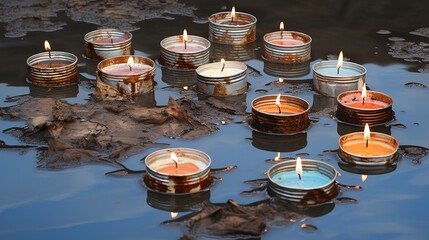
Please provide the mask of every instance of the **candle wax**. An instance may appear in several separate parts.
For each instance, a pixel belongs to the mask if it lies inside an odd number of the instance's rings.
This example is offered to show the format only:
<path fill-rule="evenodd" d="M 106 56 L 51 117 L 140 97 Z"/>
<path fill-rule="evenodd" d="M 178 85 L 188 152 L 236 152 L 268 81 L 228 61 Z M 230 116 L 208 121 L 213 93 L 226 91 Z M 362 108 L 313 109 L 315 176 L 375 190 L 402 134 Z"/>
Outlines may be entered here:
<path fill-rule="evenodd" d="M 367 97 L 365 98 L 365 102 L 363 105 L 362 97 L 361 93 L 351 93 L 346 95 L 340 99 L 340 102 L 345 105 L 349 107 L 361 109 L 379 109 L 387 107 L 388 105 L 387 103 L 373 99 L 372 99 L 370 90 L 367 93 Z"/>
<path fill-rule="evenodd" d="M 171 46 L 167 47 L 167 49 L 173 52 L 181 53 L 196 52 L 201 51 L 207 48 L 204 48 L 206 47 L 197 44 L 187 43 L 186 50 L 184 43 L 178 43 Z"/>
<path fill-rule="evenodd" d="M 222 66 L 220 62 L 218 68 L 214 68 L 206 69 L 205 71 L 201 71 L 199 74 L 205 77 L 228 77 L 236 75 L 242 72 L 243 72 L 243 70 L 238 68 L 229 68 L 227 65 L 228 64 L 227 62 L 225 67 L 221 72 Z"/>
<path fill-rule="evenodd" d="M 353 140 L 345 142 L 341 147 L 345 151 L 352 154 L 365 157 L 374 156 L 384 156 L 389 155 L 395 152 L 396 150 L 394 147 L 384 142 L 379 141 L 370 139 L 368 142 L 368 148 L 366 148 L 366 141 L 362 139 L 363 140 Z"/>
<path fill-rule="evenodd" d="M 149 65 L 136 63 L 132 66 L 132 70 L 130 72 L 130 68 L 126 63 L 122 63 L 120 64 L 116 64 L 105 67 L 102 70 L 103 72 L 108 74 L 125 76 L 130 75 L 142 74 L 152 69 Z"/>
<path fill-rule="evenodd" d="M 46 60 L 39 62 L 36 63 L 30 66 L 37 68 L 57 68 L 69 65 L 71 64 L 71 62 L 63 60 L 49 59 L 51 60 Z"/>
<path fill-rule="evenodd" d="M 364 104 L 361 102 L 357 102 L 347 103 L 346 105 L 350 107 L 362 109 L 380 109 L 384 107 L 383 105 L 377 103 L 371 102 L 366 102 L 366 100 Z"/>
<path fill-rule="evenodd" d="M 324 67 L 316 70 L 316 72 L 317 72 L 322 75 L 326 75 L 336 77 L 334 76 L 341 77 L 354 76 L 361 75 L 362 73 L 358 71 L 351 69 L 344 68 L 340 68 L 339 74 L 337 74 L 337 68 L 335 67 Z"/>
<path fill-rule="evenodd" d="M 300 45 L 304 43 L 302 40 L 290 39 L 277 39 L 270 42 L 271 43 L 276 45 L 287 46 L 293 46 Z"/>
<path fill-rule="evenodd" d="M 294 171 L 286 171 L 275 174 L 271 179 L 276 183 L 283 186 L 293 188 L 316 188 L 325 185 L 331 181 L 329 177 L 317 171 L 304 171 L 301 175 L 301 180 L 299 180 L 298 174 Z"/>
<path fill-rule="evenodd" d="M 275 102 L 272 102 L 274 103 L 270 106 L 271 105 L 266 105 L 258 107 L 257 110 L 262 111 L 260 112 L 270 113 L 276 115 L 288 115 L 297 114 L 303 112 L 304 110 L 300 108 L 293 105 L 287 105 L 286 103 L 282 103 L 280 109 L 281 109 L 281 113 L 280 114 L 278 108 L 275 104 Z"/>
<path fill-rule="evenodd" d="M 173 162 L 161 166 L 160 168 L 156 169 L 156 171 L 171 175 L 177 175 L 194 173 L 199 171 L 200 170 L 198 166 L 193 163 L 189 162 L 182 163 L 178 163 L 176 168 L 176 164 Z"/>
<path fill-rule="evenodd" d="M 238 20 L 236 19 L 233 20 L 235 21 L 231 21 L 231 19 L 227 19 L 229 20 L 225 20 L 220 22 L 219 23 L 223 25 L 236 26 L 240 26 L 250 24 L 250 22 Z"/>
<path fill-rule="evenodd" d="M 122 42 L 128 40 L 127 38 L 123 37 L 103 37 L 99 38 L 94 38 L 92 39 L 92 43 L 97 43 L 101 44 L 106 43 L 106 44 L 110 43 L 115 43 Z"/>

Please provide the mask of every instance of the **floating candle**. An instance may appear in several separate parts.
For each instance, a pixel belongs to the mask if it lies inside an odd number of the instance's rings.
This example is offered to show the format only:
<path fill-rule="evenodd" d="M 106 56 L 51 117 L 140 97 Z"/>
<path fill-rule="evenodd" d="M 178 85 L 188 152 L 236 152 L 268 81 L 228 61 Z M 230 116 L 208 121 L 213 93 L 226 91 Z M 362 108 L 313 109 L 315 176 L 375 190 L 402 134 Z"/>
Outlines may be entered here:
<path fill-rule="evenodd" d="M 385 123 L 393 119 L 394 115 L 392 108 L 393 100 L 387 95 L 383 93 L 372 91 L 366 91 L 366 87 L 361 91 L 347 91 L 342 93 L 338 95 L 337 100 L 338 103 L 336 115 L 338 119 L 344 122 L 354 124 L 362 125 L 366 123 L 370 125 L 375 125 Z M 364 98 L 362 93 L 366 93 Z"/>
<path fill-rule="evenodd" d="M 124 55 L 129 55 L 133 54 L 132 43 L 132 34 L 129 32 L 124 32 L 117 29 L 99 29 L 87 33 L 84 37 L 85 42 L 84 45 L 84 57 L 93 60 L 101 60 L 106 59 L 112 57 Z"/>
<path fill-rule="evenodd" d="M 197 90 L 202 93 L 213 96 L 231 96 L 243 94 L 247 91 L 247 66 L 243 63 L 236 61 L 230 61 L 220 60 L 222 62 L 205 64 L 201 66 L 196 69 L 197 77 Z"/>
<path fill-rule="evenodd" d="M 145 159 L 147 173 L 144 179 L 144 183 L 149 189 L 167 193 L 194 193 L 206 188 L 209 187 L 212 181 L 210 173 L 210 166 L 211 160 L 208 155 L 198 150 L 187 148 L 170 148 L 168 149 L 158 150 L 148 155 Z M 173 153 L 178 156 L 174 157 Z"/>
<path fill-rule="evenodd" d="M 300 132 L 306 129 L 309 125 L 308 113 L 310 108 L 308 103 L 304 100 L 297 97 L 285 95 L 280 96 L 278 105 L 276 103 L 277 95 L 267 95 L 254 99 L 252 102 L 252 113 L 251 126 L 258 130 L 269 133 L 278 133 L 287 134 Z"/>
<path fill-rule="evenodd" d="M 155 64 L 151 59 L 139 56 L 118 56 L 112 58 L 106 59 L 100 62 L 97 67 L 98 71 L 98 79 L 102 82 L 115 89 L 121 94 L 134 95 L 146 93 L 153 91 L 153 81 L 155 70 Z"/>
<path fill-rule="evenodd" d="M 339 155 L 341 159 L 348 163 L 366 165 L 379 165 L 390 164 L 397 160 L 398 156 L 397 151 L 399 146 L 397 141 L 392 137 L 383 133 L 370 132 L 367 126 L 365 131 L 347 134 L 339 138 Z"/>
<path fill-rule="evenodd" d="M 163 66 L 167 67 L 183 69 L 194 69 L 204 64 L 209 62 L 210 48 L 210 42 L 206 39 L 198 36 L 188 35 L 186 29 L 183 31 L 183 35 L 167 37 L 160 42 L 161 48 L 160 62 Z"/>
<path fill-rule="evenodd" d="M 70 53 L 58 51 L 51 51 L 51 47 L 48 41 L 45 41 L 44 45 L 46 52 L 40 53 L 30 56 L 27 60 L 28 72 L 28 76 L 27 80 L 31 83 L 41 86 L 52 87 L 63 86 L 70 85 L 78 83 L 77 57 Z"/>
<path fill-rule="evenodd" d="M 284 161 L 275 165 L 268 170 L 268 179 L 269 177 L 268 192 L 271 194 L 289 201 L 298 202 L 305 204 L 315 204 L 328 201 L 337 195 L 337 188 L 335 185 L 335 180 L 338 172 L 330 165 L 320 161 L 304 159 L 302 161 L 299 157 L 297 160 Z M 299 166 L 300 162 L 302 162 L 302 166 Z M 299 177 L 301 174 L 301 180 Z"/>
<path fill-rule="evenodd" d="M 213 42 L 218 43 L 233 45 L 238 45 L 250 43 L 256 41 L 256 23 L 257 19 L 253 16 L 249 14 L 240 12 L 235 12 L 235 7 L 233 7 L 231 12 L 222 12 L 214 14 L 209 17 L 209 40 Z"/>
<path fill-rule="evenodd" d="M 349 62 L 343 62 L 340 56 L 338 61 L 331 60 L 318 62 L 313 65 L 313 86 L 320 94 L 331 97 L 336 97 L 343 92 L 352 90 L 356 90 L 361 89 L 365 81 L 366 69 L 361 65 L 355 63 Z"/>

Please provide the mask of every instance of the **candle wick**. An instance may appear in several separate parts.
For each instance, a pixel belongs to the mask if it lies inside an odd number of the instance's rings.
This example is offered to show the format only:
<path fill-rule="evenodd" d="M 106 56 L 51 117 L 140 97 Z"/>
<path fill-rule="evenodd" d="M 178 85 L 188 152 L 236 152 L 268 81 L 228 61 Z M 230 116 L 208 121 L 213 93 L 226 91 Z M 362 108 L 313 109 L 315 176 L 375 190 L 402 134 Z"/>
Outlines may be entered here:
<path fill-rule="evenodd" d="M 49 58 L 51 58 L 51 51 L 48 51 Z"/>
<path fill-rule="evenodd" d="M 281 39 L 283 39 L 283 29 L 280 34 L 281 35 Z"/>
<path fill-rule="evenodd" d="M 299 178 L 299 180 L 303 179 L 301 178 L 301 174 L 297 173 Z"/>
<path fill-rule="evenodd" d="M 362 103 L 364 106 L 365 102 L 365 98 L 366 97 L 362 98 Z"/>
<path fill-rule="evenodd" d="M 277 105 L 279 113 L 281 114 L 282 112 L 281 111 L 281 107 Z"/>
<path fill-rule="evenodd" d="M 172 159 L 172 160 L 175 164 L 175 167 L 178 168 L 178 164 L 177 161 L 176 161 Z"/>
<path fill-rule="evenodd" d="M 231 22 L 234 22 L 234 17 L 231 17 Z"/>
<path fill-rule="evenodd" d="M 132 70 L 132 66 L 129 66 L 130 70 L 131 72 Z"/>
<path fill-rule="evenodd" d="M 337 70 L 337 75 L 339 75 L 340 71 L 340 67 L 338 67 Z"/>
<path fill-rule="evenodd" d="M 113 40 L 114 39 L 110 38 L 111 44 L 113 44 Z"/>
<path fill-rule="evenodd" d="M 369 140 L 366 140 L 366 148 L 368 148 L 368 146 Z"/>
<path fill-rule="evenodd" d="M 225 67 L 225 63 L 223 63 L 221 71 L 222 73 Z"/>

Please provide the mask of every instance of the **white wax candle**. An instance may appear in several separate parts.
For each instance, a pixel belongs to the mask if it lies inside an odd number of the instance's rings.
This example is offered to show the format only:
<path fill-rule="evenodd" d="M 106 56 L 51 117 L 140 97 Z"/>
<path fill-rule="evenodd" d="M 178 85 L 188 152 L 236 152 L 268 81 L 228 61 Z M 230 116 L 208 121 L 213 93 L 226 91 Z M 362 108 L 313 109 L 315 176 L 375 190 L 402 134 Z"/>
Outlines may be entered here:
<path fill-rule="evenodd" d="M 205 77 L 228 77 L 236 75 L 242 72 L 243 72 L 243 70 L 239 68 L 234 68 L 225 66 L 225 67 L 222 72 L 221 70 L 222 68 L 220 64 L 218 68 L 210 68 L 204 69 L 204 70 L 199 72 L 199 74 Z"/>

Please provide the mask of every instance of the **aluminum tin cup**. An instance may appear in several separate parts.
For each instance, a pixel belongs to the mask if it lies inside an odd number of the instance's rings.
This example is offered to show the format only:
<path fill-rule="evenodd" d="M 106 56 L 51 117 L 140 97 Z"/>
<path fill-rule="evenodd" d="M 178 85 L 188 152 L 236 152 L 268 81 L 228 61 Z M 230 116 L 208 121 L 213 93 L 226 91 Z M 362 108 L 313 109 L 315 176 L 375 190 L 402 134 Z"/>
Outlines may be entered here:
<path fill-rule="evenodd" d="M 328 61 L 322 61 L 318 62 L 313 65 L 313 86 L 316 91 L 323 95 L 332 97 L 336 97 L 343 92 L 347 91 L 363 89 L 362 88 L 365 81 L 365 76 L 367 71 L 366 68 L 361 65 L 355 63 L 349 62 L 343 62 L 343 69 L 351 70 L 357 73 L 349 76 L 338 76 L 335 74 L 324 74 L 320 72 L 324 69 L 333 69 L 336 71 L 337 60 L 330 60 Z"/>
<path fill-rule="evenodd" d="M 188 69 L 174 68 L 166 67 L 161 65 L 162 75 L 162 81 L 170 85 L 183 87 L 184 86 L 191 86 L 196 85 L 197 80 L 196 73 L 194 69 Z"/>
<path fill-rule="evenodd" d="M 394 118 L 394 113 L 392 109 L 393 101 L 391 97 L 383 93 L 374 91 L 367 91 L 367 99 L 377 100 L 386 104 L 386 106 L 378 109 L 368 109 L 356 108 L 348 106 L 346 102 L 351 102 L 354 98 L 358 99 L 361 98 L 361 91 L 348 91 L 340 94 L 337 98 L 337 102 L 338 102 L 336 115 L 338 119 L 344 122 L 357 125 L 362 125 L 369 124 L 370 126 L 375 125 L 383 124 L 390 121 Z"/>
<path fill-rule="evenodd" d="M 370 132 L 370 137 L 369 144 L 373 144 L 384 145 L 384 146 L 392 149 L 391 153 L 383 155 L 376 155 L 364 156 L 359 154 L 351 153 L 345 149 L 345 145 L 356 144 L 360 144 L 365 145 L 364 134 L 363 132 L 356 132 L 341 136 L 339 139 L 339 147 L 338 154 L 340 158 L 344 161 L 348 163 L 359 165 L 371 165 L 375 166 L 380 165 L 392 164 L 398 159 L 399 155 L 398 151 L 399 145 L 395 138 L 391 136 L 385 134 L 374 132 Z"/>
<path fill-rule="evenodd" d="M 308 62 L 311 58 L 311 46 L 312 38 L 306 34 L 300 32 L 290 31 L 283 31 L 283 39 L 280 31 L 269 33 L 264 35 L 264 47 L 262 56 L 264 60 L 272 62 L 289 63 L 299 63 Z M 273 44 L 273 40 L 299 40 L 304 42 L 302 44 L 294 45 L 283 45 Z"/>
<path fill-rule="evenodd" d="M 252 15 L 245 13 L 240 12 L 236 12 L 236 16 L 234 21 L 243 23 L 239 25 L 234 25 L 230 24 L 232 20 L 231 17 L 231 12 L 220 12 L 214 14 L 209 17 L 209 39 L 211 42 L 223 44 L 234 45 L 240 45 L 250 43 L 256 41 L 256 25 L 257 19 Z"/>
<path fill-rule="evenodd" d="M 227 61 L 246 61 L 254 58 L 255 56 L 255 49 L 257 45 L 256 42 L 246 44 L 242 45 L 230 45 L 215 43 L 213 43 L 211 49 L 210 54 L 210 58 L 215 61 L 219 61 L 223 58 Z"/>
<path fill-rule="evenodd" d="M 146 174 L 142 182 L 151 190 L 163 193 L 172 194 L 186 194 L 199 192 L 208 188 L 212 182 L 210 171 L 211 158 L 205 153 L 195 149 L 187 148 L 170 148 L 156 151 L 150 154 L 145 158 L 146 170 Z M 192 162 L 200 168 L 198 172 L 187 174 L 173 175 L 156 171 L 162 166 L 171 162 L 170 153 L 174 152 L 177 156 L 179 160 Z"/>
<path fill-rule="evenodd" d="M 107 73 L 103 71 L 103 68 L 114 65 L 119 64 L 127 63 L 130 56 L 118 56 L 116 57 L 110 58 L 103 60 L 98 64 L 97 69 L 97 73 L 100 80 L 104 83 L 110 86 L 118 91 L 119 93 L 127 95 L 134 95 L 138 94 L 147 93 L 153 91 L 154 83 L 155 65 L 154 61 L 148 58 L 139 56 L 132 56 L 135 63 L 143 64 L 147 65 L 151 67 L 151 69 L 145 72 L 140 74 L 128 75 L 127 76 L 112 74 Z"/>
<path fill-rule="evenodd" d="M 194 69 L 200 66 L 209 62 L 210 58 L 210 48 L 211 44 L 208 40 L 202 37 L 192 35 L 188 35 L 188 42 L 202 47 L 202 49 L 194 51 L 186 52 L 179 52 L 170 50 L 168 49 L 179 44 L 184 44 L 183 38 L 182 35 L 168 37 L 164 39 L 160 42 L 161 52 L 159 62 L 164 66 L 173 68 L 190 69 Z"/>
<path fill-rule="evenodd" d="M 173 212 L 183 212 L 192 210 L 194 206 L 203 202 L 208 202 L 210 199 L 210 191 L 204 191 L 191 194 L 181 195 L 174 195 L 172 194 L 168 195 L 161 193 L 148 190 L 147 193 L 147 201 L 148 205 L 154 208 L 166 211 Z"/>
<path fill-rule="evenodd" d="M 252 102 L 252 117 L 249 124 L 255 129 L 266 133 L 283 134 L 290 134 L 302 132 L 309 127 L 310 123 L 308 116 L 310 107 L 307 101 L 297 97 L 286 95 L 281 95 L 280 102 L 283 112 L 290 111 L 294 113 L 286 113 L 280 114 L 276 112 L 278 108 L 275 104 L 277 95 L 267 95 L 256 98 Z"/>
<path fill-rule="evenodd" d="M 201 66 L 196 69 L 197 79 L 197 91 L 204 94 L 211 96 L 217 96 L 221 97 L 228 96 L 233 96 L 243 94 L 247 92 L 247 65 L 243 63 L 236 61 L 226 61 L 224 71 L 228 71 L 230 69 L 237 69 L 236 73 L 233 73 L 229 75 L 225 75 L 213 76 L 212 72 L 217 72 L 221 73 L 222 66 L 220 62 L 205 64 Z"/>
<path fill-rule="evenodd" d="M 129 32 L 124 32 L 117 29 L 99 29 L 87 33 L 84 37 L 85 42 L 84 45 L 84 57 L 94 60 L 101 60 L 113 57 L 124 55 L 133 55 L 132 42 L 132 34 Z M 116 39 L 115 41 L 111 42 L 96 42 L 98 40 L 107 38 Z"/>
<path fill-rule="evenodd" d="M 268 134 L 254 130 L 252 133 L 252 145 L 257 148 L 262 150 L 274 152 L 293 152 L 302 149 L 307 146 L 307 133 L 301 133 L 290 135 L 276 135 Z"/>
<path fill-rule="evenodd" d="M 59 87 L 76 84 L 78 83 L 78 75 L 77 62 L 78 60 L 76 56 L 70 53 L 58 51 L 51 51 L 51 59 L 48 52 L 44 52 L 36 54 L 31 56 L 27 59 L 28 73 L 27 81 L 35 85 L 47 87 Z"/>
<path fill-rule="evenodd" d="M 307 75 L 310 71 L 310 63 L 309 61 L 300 63 L 286 63 L 272 62 L 264 60 L 264 72 L 271 76 L 287 78 L 301 77 Z"/>
<path fill-rule="evenodd" d="M 269 169 L 267 174 L 269 179 L 268 188 L 269 194 L 291 202 L 294 202 L 306 205 L 318 204 L 326 202 L 334 198 L 338 194 L 338 190 L 336 184 L 337 171 L 334 167 L 326 163 L 319 161 L 306 159 L 302 159 L 302 165 L 303 171 L 317 171 L 326 176 L 330 179 L 329 183 L 311 188 L 298 188 L 285 186 L 275 182 L 273 178 L 276 174 L 290 171 L 295 172 L 296 162 L 295 160 L 284 161 L 274 165 Z M 303 174 L 302 178 L 304 179 L 305 175 Z"/>

